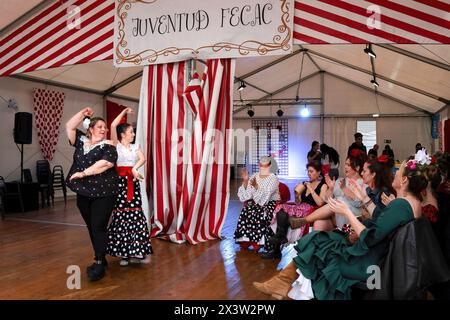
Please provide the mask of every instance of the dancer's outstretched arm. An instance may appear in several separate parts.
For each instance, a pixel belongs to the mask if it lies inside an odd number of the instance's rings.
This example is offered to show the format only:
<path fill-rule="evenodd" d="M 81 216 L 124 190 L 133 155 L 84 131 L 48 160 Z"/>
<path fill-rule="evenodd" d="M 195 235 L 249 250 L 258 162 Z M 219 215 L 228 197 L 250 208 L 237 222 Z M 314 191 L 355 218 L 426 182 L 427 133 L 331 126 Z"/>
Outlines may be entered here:
<path fill-rule="evenodd" d="M 68 138 L 71 145 L 75 145 L 76 134 L 76 130 L 79 125 L 80 125 L 84 118 L 85 117 L 91 117 L 94 113 L 92 109 L 88 107 L 75 114 L 66 124 L 66 133 Z"/>
<path fill-rule="evenodd" d="M 133 109 L 129 108 L 124 108 L 126 109 L 122 110 L 120 114 L 115 118 L 111 124 L 110 136 L 111 140 L 114 145 L 117 145 L 118 142 L 120 137 L 117 137 L 117 133 L 116 129 L 119 124 L 121 120 L 125 115 L 126 114 L 133 113 Z"/>

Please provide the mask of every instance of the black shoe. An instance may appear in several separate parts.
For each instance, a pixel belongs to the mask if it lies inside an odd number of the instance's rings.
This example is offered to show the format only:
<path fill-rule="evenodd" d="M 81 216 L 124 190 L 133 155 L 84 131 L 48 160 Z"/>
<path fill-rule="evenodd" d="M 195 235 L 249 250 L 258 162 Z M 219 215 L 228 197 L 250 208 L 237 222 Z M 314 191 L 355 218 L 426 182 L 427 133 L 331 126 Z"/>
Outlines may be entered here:
<path fill-rule="evenodd" d="M 101 260 L 96 260 L 92 265 L 87 268 L 87 272 L 88 278 L 90 281 L 97 281 L 103 278 L 105 274 L 106 268 L 106 267 L 103 261 Z"/>
<path fill-rule="evenodd" d="M 282 255 L 280 251 L 271 250 L 271 251 L 261 254 L 261 258 L 264 259 L 281 259 Z"/>
<path fill-rule="evenodd" d="M 105 269 L 108 268 L 108 263 L 105 257 L 104 256 L 101 260 L 103 265 L 104 265 Z M 92 265 L 88 266 L 86 270 L 87 270 L 88 274 L 89 273 L 91 269 L 92 269 L 95 264 L 95 261 Z M 94 261 L 100 260 L 95 257 L 94 256 Z"/>

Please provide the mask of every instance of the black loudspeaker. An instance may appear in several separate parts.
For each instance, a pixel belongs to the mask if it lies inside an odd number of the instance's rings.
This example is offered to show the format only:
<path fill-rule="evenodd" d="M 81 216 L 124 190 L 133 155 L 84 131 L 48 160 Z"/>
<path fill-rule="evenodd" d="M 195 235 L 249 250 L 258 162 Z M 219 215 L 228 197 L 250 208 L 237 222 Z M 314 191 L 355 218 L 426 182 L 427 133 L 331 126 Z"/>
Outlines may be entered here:
<path fill-rule="evenodd" d="M 15 112 L 14 135 L 14 142 L 18 144 L 32 144 L 32 114 L 25 112 Z"/>

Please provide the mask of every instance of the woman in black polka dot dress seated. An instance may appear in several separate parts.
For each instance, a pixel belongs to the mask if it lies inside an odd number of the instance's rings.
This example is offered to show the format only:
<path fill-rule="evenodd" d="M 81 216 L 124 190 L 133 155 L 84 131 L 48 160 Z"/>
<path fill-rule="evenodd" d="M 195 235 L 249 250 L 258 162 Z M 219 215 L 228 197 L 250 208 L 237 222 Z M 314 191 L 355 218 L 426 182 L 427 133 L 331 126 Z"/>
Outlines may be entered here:
<path fill-rule="evenodd" d="M 271 162 L 269 157 L 262 157 L 259 164 L 260 171 L 249 178 L 248 172 L 245 168 L 241 174 L 243 180 L 243 184 L 238 191 L 239 200 L 246 203 L 239 216 L 237 228 L 234 234 L 235 241 L 240 244 L 241 248 L 245 248 L 252 247 L 254 251 L 258 252 L 263 245 L 266 251 L 272 250 L 273 246 L 267 240 L 275 234 L 270 227 L 271 222 L 276 203 L 280 199 L 278 178 L 270 171 Z"/>
<path fill-rule="evenodd" d="M 88 279 L 92 281 L 100 280 L 104 276 L 107 263 L 105 258 L 107 243 L 107 227 L 114 206 L 115 198 L 117 194 L 118 178 L 114 165 L 117 159 L 116 147 L 106 138 L 107 129 L 105 120 L 97 117 L 90 119 L 93 114 L 92 108 L 85 108 L 72 117 L 66 124 L 66 131 L 70 144 L 75 147 L 73 162 L 66 181 L 68 187 L 77 194 L 77 205 L 87 226 L 95 255 L 95 262 L 87 268 Z M 82 121 L 87 131 L 86 134 L 77 129 Z"/>
<path fill-rule="evenodd" d="M 119 187 L 119 193 L 115 203 L 112 221 L 108 229 L 108 240 L 107 253 L 113 256 L 122 258 L 120 265 L 125 266 L 130 262 L 141 263 L 149 263 L 149 255 L 153 253 L 151 243 L 147 220 L 142 208 L 142 204 L 139 180 L 143 179 L 138 170 L 145 162 L 145 158 L 143 153 L 138 144 L 132 144 L 135 136 L 133 128 L 130 124 L 126 123 L 119 124 L 124 115 L 132 112 L 132 109 L 126 107 L 111 124 L 111 140 L 116 144 L 118 157 L 116 170 L 120 178 Z"/>

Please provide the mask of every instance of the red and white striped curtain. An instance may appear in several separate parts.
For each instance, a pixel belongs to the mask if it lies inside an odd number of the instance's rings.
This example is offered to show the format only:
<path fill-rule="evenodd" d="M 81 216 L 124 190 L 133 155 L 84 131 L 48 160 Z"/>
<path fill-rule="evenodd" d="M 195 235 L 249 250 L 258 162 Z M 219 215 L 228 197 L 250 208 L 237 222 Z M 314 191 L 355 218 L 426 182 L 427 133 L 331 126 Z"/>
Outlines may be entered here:
<path fill-rule="evenodd" d="M 208 60 L 201 83 L 187 85 L 187 75 L 185 71 L 185 62 L 150 66 L 144 69 L 138 118 L 137 141 L 144 147 L 148 161 L 146 168 L 146 191 L 149 192 L 154 213 L 152 217 L 152 236 L 156 236 L 180 243 L 187 241 L 191 244 L 219 238 L 228 207 L 231 145 L 232 111 L 232 95 L 235 61 L 228 59 Z"/>

